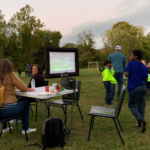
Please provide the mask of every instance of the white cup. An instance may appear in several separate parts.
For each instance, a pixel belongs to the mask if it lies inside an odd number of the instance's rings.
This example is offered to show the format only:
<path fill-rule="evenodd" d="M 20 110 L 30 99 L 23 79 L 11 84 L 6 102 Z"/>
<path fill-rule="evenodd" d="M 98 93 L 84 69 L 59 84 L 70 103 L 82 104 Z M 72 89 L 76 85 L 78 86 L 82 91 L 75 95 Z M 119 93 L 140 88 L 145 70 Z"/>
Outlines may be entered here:
<path fill-rule="evenodd" d="M 53 87 L 55 87 L 56 89 L 57 83 L 53 83 Z"/>
<path fill-rule="evenodd" d="M 49 86 L 49 92 L 52 94 L 56 93 L 55 92 L 55 87 L 53 86 Z"/>

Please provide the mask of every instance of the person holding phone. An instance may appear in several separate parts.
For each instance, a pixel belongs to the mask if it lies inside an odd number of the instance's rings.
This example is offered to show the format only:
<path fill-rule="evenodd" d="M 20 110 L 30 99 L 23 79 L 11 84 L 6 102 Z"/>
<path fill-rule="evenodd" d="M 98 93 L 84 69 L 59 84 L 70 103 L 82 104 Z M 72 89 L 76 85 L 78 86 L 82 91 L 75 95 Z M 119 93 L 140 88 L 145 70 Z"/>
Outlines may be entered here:
<path fill-rule="evenodd" d="M 101 70 L 102 72 L 103 82 L 106 92 L 105 100 L 107 105 L 114 105 L 112 102 L 113 98 L 112 100 L 111 94 L 112 90 L 111 92 L 111 84 L 116 84 L 117 82 L 113 76 L 114 74 L 113 66 L 111 65 L 111 61 L 109 60 L 105 60 L 103 66 Z M 109 71 L 110 66 L 111 68 Z"/>

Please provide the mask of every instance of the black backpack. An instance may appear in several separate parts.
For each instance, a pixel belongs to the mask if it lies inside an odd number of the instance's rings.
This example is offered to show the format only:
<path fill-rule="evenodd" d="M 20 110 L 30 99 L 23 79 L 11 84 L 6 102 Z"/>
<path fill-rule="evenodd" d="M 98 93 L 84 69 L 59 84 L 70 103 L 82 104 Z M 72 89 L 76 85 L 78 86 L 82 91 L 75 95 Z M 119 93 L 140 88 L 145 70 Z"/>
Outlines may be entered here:
<path fill-rule="evenodd" d="M 63 123 L 61 119 L 59 118 L 54 117 L 52 118 L 46 119 L 44 123 L 43 122 L 42 131 L 42 141 L 43 149 L 46 149 L 47 147 L 52 148 L 60 146 L 62 149 L 65 144 L 64 137 L 63 127 Z"/>

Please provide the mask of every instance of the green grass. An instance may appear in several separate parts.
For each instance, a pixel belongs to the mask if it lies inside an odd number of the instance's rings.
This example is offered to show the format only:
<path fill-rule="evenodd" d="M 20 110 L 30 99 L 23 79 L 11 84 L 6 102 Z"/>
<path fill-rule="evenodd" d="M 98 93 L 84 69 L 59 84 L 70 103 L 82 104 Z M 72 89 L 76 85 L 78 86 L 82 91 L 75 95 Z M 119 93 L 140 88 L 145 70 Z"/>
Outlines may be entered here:
<path fill-rule="evenodd" d="M 125 143 L 125 146 L 122 144 L 112 119 L 103 118 L 95 117 L 94 124 L 94 129 L 91 133 L 91 138 L 89 143 L 88 140 L 88 136 L 90 120 L 90 116 L 87 114 L 90 110 L 91 106 L 105 106 L 107 107 L 104 100 L 105 96 L 105 92 L 104 87 L 102 82 L 102 78 L 99 70 L 93 70 L 81 69 L 80 72 L 80 76 L 74 77 L 77 80 L 81 80 L 81 92 L 79 104 L 84 118 L 83 122 L 81 118 L 77 108 L 75 106 L 73 112 L 73 133 L 77 133 L 81 135 L 72 135 L 71 141 L 68 141 L 68 136 L 64 136 L 67 141 L 67 145 L 63 148 L 66 150 L 149 150 L 150 148 L 149 140 L 150 134 L 149 130 L 150 126 L 149 124 L 150 120 L 149 115 L 150 105 L 150 98 L 147 98 L 145 119 L 147 122 L 147 130 L 143 135 L 140 128 L 136 127 L 136 120 L 130 111 L 128 107 L 128 93 L 126 93 L 119 119 L 123 129 L 123 131 L 121 134 Z M 21 135 L 21 123 L 18 124 L 18 130 L 15 129 L 15 124 L 12 124 L 13 129 L 12 130 L 12 134 L 7 133 L 3 134 L 0 140 L 0 150 L 40 150 L 39 146 L 29 147 L 25 147 L 26 145 L 36 143 L 42 143 L 42 137 L 41 133 L 43 120 L 43 114 L 42 109 L 40 105 L 38 105 L 38 120 L 39 121 L 35 122 L 35 111 L 33 115 L 30 111 L 29 123 L 30 121 L 30 127 L 33 128 L 33 127 L 37 128 L 37 132 L 28 134 L 29 141 L 28 144 L 25 140 L 25 135 Z M 60 117 L 64 122 L 64 116 L 63 111 L 59 108 L 51 107 L 51 117 Z M 52 85 L 52 83 L 60 83 L 60 78 L 50 78 L 49 81 L 49 85 Z M 67 116 L 67 126 L 70 127 L 70 107 L 69 105 Z M 29 82 L 29 78 L 25 78 L 23 73 L 21 77 L 23 81 L 27 84 Z M 117 104 L 117 98 L 116 96 L 113 103 Z M 33 111 L 35 108 L 33 106 Z M 60 149 L 59 147 L 55 149 Z"/>

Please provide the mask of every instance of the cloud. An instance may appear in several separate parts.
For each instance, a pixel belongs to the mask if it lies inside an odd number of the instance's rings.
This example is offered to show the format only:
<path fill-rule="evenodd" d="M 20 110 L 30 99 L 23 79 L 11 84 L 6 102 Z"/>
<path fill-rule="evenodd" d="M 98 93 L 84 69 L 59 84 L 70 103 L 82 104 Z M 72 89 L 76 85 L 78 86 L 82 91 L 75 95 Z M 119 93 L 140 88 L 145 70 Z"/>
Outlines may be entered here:
<path fill-rule="evenodd" d="M 126 21 L 136 26 L 142 26 L 146 28 L 149 28 L 150 26 L 150 21 L 149 17 L 150 11 L 149 7 L 150 5 L 150 1 L 148 0 L 133 0 L 128 3 L 126 2 L 128 1 L 124 0 L 119 7 L 115 9 L 116 11 L 111 12 L 116 14 L 114 18 L 107 20 L 99 22 L 98 21 L 85 23 L 78 26 L 73 29 L 72 32 L 64 36 L 61 42 L 61 45 L 64 45 L 64 43 L 69 43 L 67 42 L 76 43 L 77 39 L 77 35 L 82 32 L 82 31 L 91 29 L 91 30 L 93 34 L 96 39 L 100 38 L 104 31 L 110 29 L 112 26 L 114 24 L 121 21 Z M 101 44 L 97 44 L 97 46 L 99 45 Z M 98 46 L 97 48 L 99 48 Z"/>

